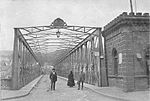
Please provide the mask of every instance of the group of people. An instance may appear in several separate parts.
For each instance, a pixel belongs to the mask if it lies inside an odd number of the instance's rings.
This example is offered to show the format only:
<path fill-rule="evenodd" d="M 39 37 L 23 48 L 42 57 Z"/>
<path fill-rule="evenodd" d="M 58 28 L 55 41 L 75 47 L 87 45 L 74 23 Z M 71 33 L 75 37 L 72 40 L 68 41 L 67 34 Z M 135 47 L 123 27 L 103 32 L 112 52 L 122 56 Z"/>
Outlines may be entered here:
<path fill-rule="evenodd" d="M 57 79 L 57 72 L 56 74 L 55 68 L 53 68 L 51 73 L 50 74 L 49 79 L 50 77 L 51 83 L 51 90 L 55 90 L 55 86 Z M 77 83 L 78 87 L 78 90 L 80 90 L 80 83 L 81 85 L 81 90 L 83 90 L 83 87 L 85 79 L 85 73 L 82 71 L 84 70 L 82 70 L 79 75 Z M 71 87 L 75 86 L 74 76 L 72 71 L 71 70 L 68 76 L 67 86 Z"/>

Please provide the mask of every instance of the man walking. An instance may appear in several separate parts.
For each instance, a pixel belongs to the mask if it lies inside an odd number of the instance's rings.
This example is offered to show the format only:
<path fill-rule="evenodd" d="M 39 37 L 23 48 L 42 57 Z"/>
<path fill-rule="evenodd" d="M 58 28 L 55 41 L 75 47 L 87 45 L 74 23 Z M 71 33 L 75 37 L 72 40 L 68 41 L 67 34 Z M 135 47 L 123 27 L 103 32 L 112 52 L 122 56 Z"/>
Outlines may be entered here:
<path fill-rule="evenodd" d="M 50 74 L 51 86 L 51 90 L 55 90 L 55 84 L 57 80 L 57 73 L 55 72 L 55 68 L 53 68 L 51 73 Z"/>
<path fill-rule="evenodd" d="M 80 82 L 81 84 L 81 88 L 83 91 L 83 86 L 85 79 L 85 72 L 84 74 L 83 69 L 80 73 L 79 77 L 78 86 L 78 90 L 80 90 Z"/>

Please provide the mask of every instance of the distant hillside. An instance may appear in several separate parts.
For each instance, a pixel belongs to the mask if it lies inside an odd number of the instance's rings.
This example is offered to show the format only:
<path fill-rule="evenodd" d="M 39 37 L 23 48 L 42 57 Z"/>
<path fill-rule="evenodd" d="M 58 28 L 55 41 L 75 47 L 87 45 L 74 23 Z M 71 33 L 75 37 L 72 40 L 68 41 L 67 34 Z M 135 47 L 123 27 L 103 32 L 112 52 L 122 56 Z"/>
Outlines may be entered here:
<path fill-rule="evenodd" d="M 11 71 L 12 67 L 11 69 L 12 63 L 12 53 L 14 52 L 10 51 L 0 51 L 0 78 L 6 78 L 11 77 L 11 72 L 12 70 Z"/>
<path fill-rule="evenodd" d="M 12 56 L 13 52 L 14 51 L 6 50 L 2 50 L 4 51 L 0 51 L 0 56 Z"/>

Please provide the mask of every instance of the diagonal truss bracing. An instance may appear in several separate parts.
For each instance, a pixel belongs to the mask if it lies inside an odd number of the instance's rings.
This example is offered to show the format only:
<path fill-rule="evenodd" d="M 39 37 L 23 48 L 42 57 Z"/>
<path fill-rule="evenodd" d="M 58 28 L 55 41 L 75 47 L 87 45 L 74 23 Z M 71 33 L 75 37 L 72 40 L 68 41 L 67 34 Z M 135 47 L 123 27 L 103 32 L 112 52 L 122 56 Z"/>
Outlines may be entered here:
<path fill-rule="evenodd" d="M 76 49 L 75 46 L 76 48 L 79 44 L 83 44 L 82 43 L 85 39 L 88 40 L 88 38 L 96 34 L 92 34 L 97 30 L 98 27 L 94 27 L 80 26 L 71 26 L 66 24 L 62 19 L 58 18 L 57 19 L 53 21 L 51 25 L 47 26 L 41 26 L 23 27 L 17 28 L 22 34 L 22 35 L 25 39 L 28 44 L 31 48 L 34 53 L 38 53 L 39 52 L 43 53 L 54 52 L 58 50 L 65 50 L 63 49 L 69 50 L 68 53 L 71 50 Z"/>

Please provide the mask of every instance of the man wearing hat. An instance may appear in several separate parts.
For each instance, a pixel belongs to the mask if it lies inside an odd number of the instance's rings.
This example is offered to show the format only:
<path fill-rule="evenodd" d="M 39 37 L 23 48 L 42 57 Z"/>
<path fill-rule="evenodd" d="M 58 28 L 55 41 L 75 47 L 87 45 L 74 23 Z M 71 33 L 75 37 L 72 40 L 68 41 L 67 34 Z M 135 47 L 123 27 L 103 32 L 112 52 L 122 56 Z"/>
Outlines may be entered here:
<path fill-rule="evenodd" d="M 50 74 L 51 86 L 51 90 L 55 90 L 55 84 L 57 80 L 57 73 L 55 72 L 55 68 L 53 68 L 51 73 Z"/>

